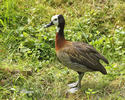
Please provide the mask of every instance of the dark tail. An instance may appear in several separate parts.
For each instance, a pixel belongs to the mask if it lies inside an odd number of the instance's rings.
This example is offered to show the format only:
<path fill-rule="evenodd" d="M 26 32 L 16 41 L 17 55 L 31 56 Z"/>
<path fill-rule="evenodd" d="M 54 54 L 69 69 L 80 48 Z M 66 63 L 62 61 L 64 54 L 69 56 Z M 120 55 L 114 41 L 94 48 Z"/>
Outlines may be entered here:
<path fill-rule="evenodd" d="M 100 68 L 101 66 L 100 72 L 104 74 L 105 76 L 107 73 L 107 72 L 103 65 L 100 63 L 99 62 Z"/>
<path fill-rule="evenodd" d="M 109 64 L 108 60 L 103 56 L 101 55 L 97 56 L 106 63 Z"/>

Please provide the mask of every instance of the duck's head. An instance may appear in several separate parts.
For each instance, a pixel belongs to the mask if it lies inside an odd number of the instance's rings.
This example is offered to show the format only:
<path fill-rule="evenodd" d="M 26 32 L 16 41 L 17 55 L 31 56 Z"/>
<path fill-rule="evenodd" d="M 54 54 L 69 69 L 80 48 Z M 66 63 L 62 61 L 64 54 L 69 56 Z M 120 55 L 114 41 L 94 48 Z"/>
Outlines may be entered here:
<path fill-rule="evenodd" d="M 45 25 L 45 28 L 47 28 L 53 25 L 55 25 L 60 28 L 63 27 L 64 27 L 65 23 L 65 19 L 64 19 L 63 15 L 56 15 L 51 18 L 51 22 L 49 24 Z"/>

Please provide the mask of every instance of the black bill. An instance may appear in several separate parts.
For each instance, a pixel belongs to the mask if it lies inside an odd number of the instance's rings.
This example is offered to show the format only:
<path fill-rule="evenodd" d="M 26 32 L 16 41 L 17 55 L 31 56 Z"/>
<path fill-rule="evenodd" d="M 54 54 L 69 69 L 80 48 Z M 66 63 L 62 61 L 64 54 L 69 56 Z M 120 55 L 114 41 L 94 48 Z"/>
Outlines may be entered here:
<path fill-rule="evenodd" d="M 55 24 L 52 23 L 54 22 L 50 22 L 50 23 L 44 26 L 44 28 L 47 28 Z"/>

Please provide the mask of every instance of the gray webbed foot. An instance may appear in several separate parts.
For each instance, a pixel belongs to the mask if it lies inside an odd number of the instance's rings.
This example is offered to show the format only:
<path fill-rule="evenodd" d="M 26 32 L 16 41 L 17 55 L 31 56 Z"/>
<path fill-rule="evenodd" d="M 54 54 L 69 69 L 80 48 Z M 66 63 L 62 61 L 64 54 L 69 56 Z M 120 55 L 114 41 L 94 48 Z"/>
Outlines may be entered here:
<path fill-rule="evenodd" d="M 78 81 L 73 83 L 68 84 L 68 87 L 73 88 L 73 87 L 77 87 L 78 83 Z"/>
<path fill-rule="evenodd" d="M 78 72 L 79 76 L 79 80 L 77 82 L 69 84 L 67 85 L 71 88 L 68 90 L 68 92 L 73 93 L 74 93 L 80 89 L 81 87 L 81 81 L 84 74 L 85 73 Z"/>
<path fill-rule="evenodd" d="M 78 91 L 80 89 L 77 87 L 73 88 L 71 88 L 67 91 L 70 93 L 74 93 Z"/>

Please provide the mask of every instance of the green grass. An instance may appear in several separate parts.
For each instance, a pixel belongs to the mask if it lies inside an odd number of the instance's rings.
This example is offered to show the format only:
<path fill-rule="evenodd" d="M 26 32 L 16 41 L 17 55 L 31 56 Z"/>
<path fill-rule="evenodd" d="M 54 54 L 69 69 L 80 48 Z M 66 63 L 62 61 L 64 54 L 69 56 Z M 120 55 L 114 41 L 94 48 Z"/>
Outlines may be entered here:
<path fill-rule="evenodd" d="M 125 4 L 124 0 L 73 0 L 2 0 L 0 3 L 0 100 L 124 100 L 125 96 L 125 57 L 125 8 Z M 77 92 L 78 93 L 72 94 L 68 93 L 67 90 L 68 89 L 67 84 L 78 80 L 77 73 L 69 69 L 58 62 L 55 53 L 55 26 L 48 29 L 43 28 L 44 25 L 50 22 L 50 18 L 56 14 L 63 14 L 66 20 L 65 35 L 66 39 L 73 41 L 81 41 L 86 42 L 92 45 L 109 60 L 110 64 L 109 65 L 105 65 L 108 73 L 108 75 L 102 75 L 100 72 L 86 73 L 82 81 L 82 89 Z"/>

